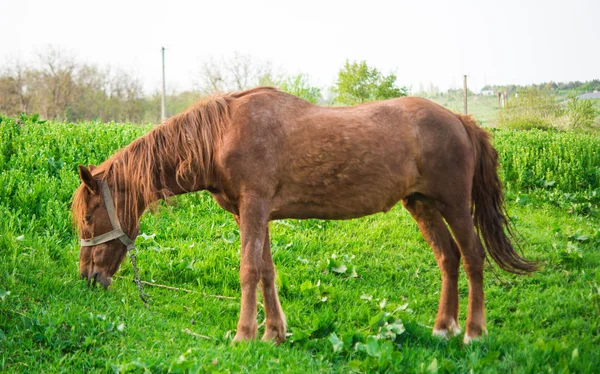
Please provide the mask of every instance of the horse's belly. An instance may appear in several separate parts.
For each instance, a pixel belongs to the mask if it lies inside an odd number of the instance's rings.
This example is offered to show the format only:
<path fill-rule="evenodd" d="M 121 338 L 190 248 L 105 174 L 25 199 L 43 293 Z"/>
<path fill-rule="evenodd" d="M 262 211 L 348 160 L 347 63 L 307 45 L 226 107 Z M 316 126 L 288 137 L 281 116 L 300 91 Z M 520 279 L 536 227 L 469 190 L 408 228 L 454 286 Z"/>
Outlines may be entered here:
<path fill-rule="evenodd" d="M 339 209 L 339 207 L 334 207 L 337 209 L 329 209 L 332 207 L 324 206 L 320 206 L 302 205 L 304 206 L 284 207 L 274 211 L 271 215 L 271 219 L 308 219 L 312 218 L 316 219 L 333 220 L 343 220 L 363 217 L 369 215 L 382 212 L 387 212 L 391 208 L 379 209 L 365 209 L 361 210 L 353 208 L 347 209 Z"/>
<path fill-rule="evenodd" d="M 309 188 L 298 190 L 282 199 L 275 205 L 271 215 L 273 219 L 293 218 L 302 219 L 308 218 L 327 219 L 349 219 L 361 217 L 381 212 L 387 212 L 402 198 L 406 195 L 406 191 L 402 188 L 390 185 L 386 186 L 381 185 L 376 190 L 361 186 L 360 188 L 346 186 L 346 188 L 335 186 L 339 188 L 313 189 Z"/>

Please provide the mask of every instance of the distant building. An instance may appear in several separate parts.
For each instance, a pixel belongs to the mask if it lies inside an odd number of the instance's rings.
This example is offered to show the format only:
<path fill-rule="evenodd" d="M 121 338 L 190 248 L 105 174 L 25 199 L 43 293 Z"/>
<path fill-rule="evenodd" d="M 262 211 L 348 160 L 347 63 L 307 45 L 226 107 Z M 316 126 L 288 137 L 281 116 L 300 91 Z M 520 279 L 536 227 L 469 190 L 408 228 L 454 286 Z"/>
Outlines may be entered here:
<path fill-rule="evenodd" d="M 480 95 L 485 96 L 493 96 L 495 94 L 493 90 L 482 90 L 480 93 Z"/>
<path fill-rule="evenodd" d="M 578 96 L 578 99 L 600 99 L 600 92 L 596 91 L 593 92 L 584 94 Z"/>

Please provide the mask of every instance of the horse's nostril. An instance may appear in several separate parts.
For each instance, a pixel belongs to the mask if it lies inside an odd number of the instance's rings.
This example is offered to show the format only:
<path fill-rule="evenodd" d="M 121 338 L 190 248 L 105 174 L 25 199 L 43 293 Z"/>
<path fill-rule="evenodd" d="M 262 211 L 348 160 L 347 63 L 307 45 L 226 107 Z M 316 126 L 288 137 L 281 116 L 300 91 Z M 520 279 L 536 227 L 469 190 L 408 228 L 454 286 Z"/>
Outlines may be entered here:
<path fill-rule="evenodd" d="M 95 287 L 98 280 L 99 274 L 100 273 L 96 272 L 92 274 L 92 285 Z"/>
<path fill-rule="evenodd" d="M 89 278 L 88 276 L 87 285 L 90 286 L 95 286 L 99 276 L 99 274 L 98 272 L 94 272 Z"/>

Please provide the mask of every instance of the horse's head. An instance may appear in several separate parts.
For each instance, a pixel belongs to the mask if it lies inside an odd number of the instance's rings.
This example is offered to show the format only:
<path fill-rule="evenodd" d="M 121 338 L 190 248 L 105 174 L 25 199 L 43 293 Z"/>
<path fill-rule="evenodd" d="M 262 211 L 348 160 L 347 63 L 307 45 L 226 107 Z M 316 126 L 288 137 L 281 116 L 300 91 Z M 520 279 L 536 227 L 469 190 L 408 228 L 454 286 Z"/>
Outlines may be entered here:
<path fill-rule="evenodd" d="M 82 184 L 77 190 L 74 197 L 73 210 L 74 218 L 79 230 L 80 244 L 80 261 L 79 265 L 81 277 L 94 285 L 98 281 L 105 289 L 111 284 L 113 275 L 118 269 L 128 250 L 133 248 L 133 241 L 138 231 L 137 222 L 126 217 L 125 200 L 125 194 L 117 189 L 112 191 L 108 185 L 108 181 L 93 175 L 94 166 L 86 167 L 79 164 L 79 171 Z"/>

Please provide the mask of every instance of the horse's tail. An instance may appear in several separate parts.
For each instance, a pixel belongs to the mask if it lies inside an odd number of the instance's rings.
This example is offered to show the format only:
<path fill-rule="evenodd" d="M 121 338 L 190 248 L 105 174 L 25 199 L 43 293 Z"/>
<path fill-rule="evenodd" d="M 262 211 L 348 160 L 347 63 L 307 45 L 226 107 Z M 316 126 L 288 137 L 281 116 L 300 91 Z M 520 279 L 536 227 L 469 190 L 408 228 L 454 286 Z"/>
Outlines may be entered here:
<path fill-rule="evenodd" d="M 504 270 L 516 274 L 525 274 L 537 270 L 537 263 L 523 258 L 516 252 L 511 243 L 511 239 L 515 239 L 515 232 L 510 223 L 507 214 L 502 191 L 502 185 L 497 172 L 498 164 L 498 154 L 491 144 L 490 135 L 487 131 L 479 127 L 471 116 L 457 114 L 465 127 L 474 146 L 475 156 L 475 166 L 472 190 L 472 213 L 475 225 L 489 256 Z"/>

